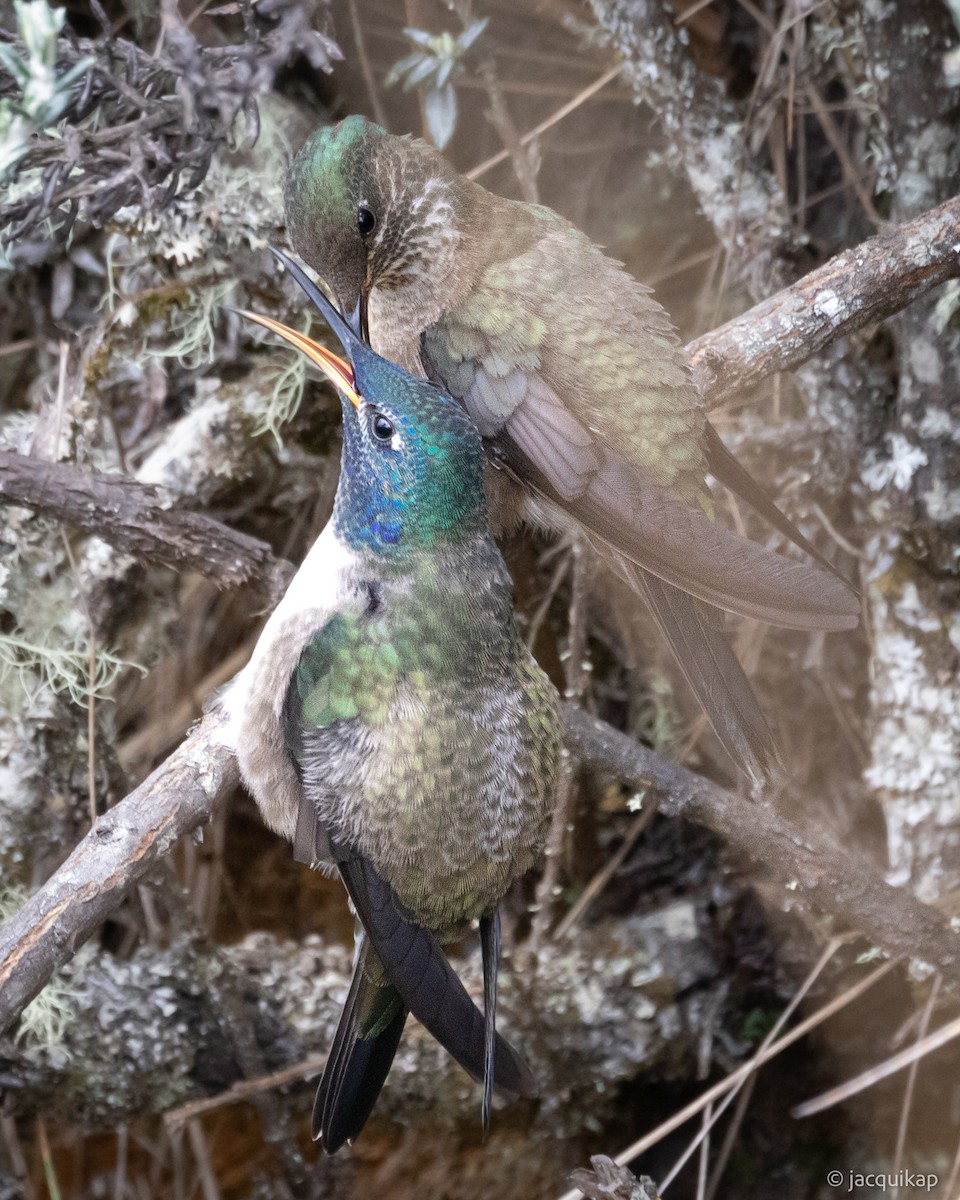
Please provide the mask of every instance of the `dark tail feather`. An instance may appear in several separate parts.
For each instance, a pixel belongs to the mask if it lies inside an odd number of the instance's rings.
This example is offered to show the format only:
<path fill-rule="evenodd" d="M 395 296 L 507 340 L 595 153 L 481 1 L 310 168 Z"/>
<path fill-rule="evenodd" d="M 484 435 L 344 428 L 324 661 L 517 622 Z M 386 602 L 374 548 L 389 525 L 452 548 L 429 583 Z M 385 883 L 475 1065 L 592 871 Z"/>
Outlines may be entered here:
<path fill-rule="evenodd" d="M 484 980 L 484 1011 L 485 1033 L 482 1114 L 482 1125 L 485 1135 L 489 1128 L 495 1072 L 497 983 L 500 952 L 500 917 L 498 909 L 492 916 L 486 916 L 480 919 L 480 930 Z"/>
<path fill-rule="evenodd" d="M 755 779 L 767 778 L 781 762 L 776 742 L 750 683 L 723 629 L 716 624 L 717 616 L 709 607 L 618 556 L 617 563 L 620 572 L 647 601 L 658 625 L 668 640 L 686 679 L 710 721 L 724 748 L 737 765 Z"/>
<path fill-rule="evenodd" d="M 345 1142 L 354 1140 L 363 1128 L 376 1102 L 394 1058 L 408 1013 L 397 990 L 390 984 L 365 935 L 361 935 L 352 983 L 318 1089 L 313 1111 L 312 1134 L 328 1154 L 335 1154 Z"/>
<path fill-rule="evenodd" d="M 718 481 L 743 499 L 761 516 L 786 537 L 855 592 L 855 587 L 800 531 L 745 469 L 728 449 L 713 426 L 708 422 L 706 426 L 706 441 L 707 469 Z"/>
<path fill-rule="evenodd" d="M 486 1060 L 486 1027 L 484 1018 L 455 973 L 432 931 L 414 923 L 401 907 L 393 891 L 368 860 L 353 855 L 337 864 L 358 916 L 404 1005 L 474 1079 L 483 1080 Z M 536 1085 L 528 1066 L 507 1041 L 496 1033 L 493 1085 L 507 1096 L 536 1096 Z"/>

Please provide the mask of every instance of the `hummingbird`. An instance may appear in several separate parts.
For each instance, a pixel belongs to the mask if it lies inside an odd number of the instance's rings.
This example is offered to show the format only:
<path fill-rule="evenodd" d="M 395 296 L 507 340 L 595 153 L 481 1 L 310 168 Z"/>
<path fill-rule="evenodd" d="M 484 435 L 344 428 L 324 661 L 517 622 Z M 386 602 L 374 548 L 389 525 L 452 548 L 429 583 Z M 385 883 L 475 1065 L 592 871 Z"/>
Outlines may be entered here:
<path fill-rule="evenodd" d="M 733 762 L 758 780 L 768 776 L 780 761 L 776 743 L 755 694 L 724 632 L 722 610 L 798 630 L 852 629 L 858 622 L 859 597 L 728 451 L 710 422 L 669 316 L 642 285 L 570 223 L 546 207 L 501 198 L 458 174 L 439 152 L 421 140 L 391 134 L 356 114 L 310 135 L 291 166 L 284 191 L 287 229 L 294 250 L 330 287 L 353 326 L 380 354 L 436 384 L 466 407 L 482 436 L 490 465 L 486 478 L 490 509 L 502 525 L 524 520 L 585 538 L 645 601 Z M 741 497 L 817 563 L 790 559 L 733 532 L 715 520 L 707 473 Z"/>
<path fill-rule="evenodd" d="M 510 884 L 530 867 L 542 845 L 554 797 L 561 743 L 557 693 L 526 647 L 515 620 L 510 576 L 488 525 L 480 435 L 461 404 L 378 355 L 355 335 L 321 293 L 314 298 L 349 357 L 348 363 L 311 339 L 265 316 L 243 313 L 304 351 L 339 389 L 343 414 L 342 462 L 333 513 L 265 626 L 250 660 L 224 698 L 241 773 L 268 826 L 293 842 L 296 859 L 339 874 L 357 918 L 353 978 L 316 1096 L 312 1134 L 329 1154 L 357 1137 L 370 1115 L 394 1058 L 408 1013 L 414 1015 L 466 1070 L 483 1083 L 482 1121 L 488 1128 L 494 1087 L 510 1098 L 537 1094 L 532 1073 L 517 1051 L 497 1033 L 495 1015 L 500 944 L 499 904 Z M 485 977 L 482 1014 L 451 967 L 441 945 L 459 937 L 478 921 Z"/>

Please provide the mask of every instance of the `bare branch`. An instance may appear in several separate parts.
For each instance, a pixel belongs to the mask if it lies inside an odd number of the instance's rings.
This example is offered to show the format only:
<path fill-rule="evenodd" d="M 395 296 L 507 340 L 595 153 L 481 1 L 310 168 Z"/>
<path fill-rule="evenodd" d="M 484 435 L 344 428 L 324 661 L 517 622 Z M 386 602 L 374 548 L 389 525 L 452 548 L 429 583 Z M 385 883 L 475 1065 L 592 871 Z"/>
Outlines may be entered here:
<path fill-rule="evenodd" d="M 948 1022 L 933 1033 L 921 1038 L 912 1045 L 863 1072 L 854 1078 L 795 1107 L 791 1114 L 797 1118 L 811 1116 L 845 1100 L 905 1067 L 909 1066 L 960 1036 L 960 1016 Z"/>
<path fill-rule="evenodd" d="M 118 906 L 128 890 L 166 855 L 177 840 L 210 819 L 217 801 L 240 781 L 234 754 L 223 742 L 224 717 L 217 712 L 206 718 L 185 742 L 133 792 L 99 819 L 66 861 L 0 931 L 0 1034 L 6 1029 L 55 972 Z"/>
<path fill-rule="evenodd" d="M 662 790 L 661 811 L 713 829 L 736 851 L 762 865 L 793 897 L 823 913 L 834 915 L 894 957 L 918 958 L 936 965 L 947 986 L 960 987 L 960 940 L 938 911 L 921 903 L 911 893 L 888 886 L 872 864 L 832 845 L 819 830 L 802 828 L 770 809 L 724 789 L 645 748 L 622 733 L 568 704 L 563 711 L 567 744 L 585 766 Z M 184 835 L 209 818 L 219 797 L 239 781 L 235 759 L 222 739 L 223 719 L 214 713 L 139 788 L 98 821 L 67 861 L 0 932 L 0 1032 L 4 1031 L 51 976 L 113 910 L 132 886 Z"/>
<path fill-rule="evenodd" d="M 584 103 L 620 74 L 620 65 L 609 69 L 592 83 L 582 90 L 571 100 L 562 106 L 548 118 L 519 138 L 519 146 L 523 148 Z M 503 149 L 479 164 L 466 173 L 466 179 L 475 180 L 500 163 L 510 157 L 511 153 L 510 149 Z"/>
<path fill-rule="evenodd" d="M 173 509 L 161 491 L 120 475 L 92 474 L 66 463 L 53 463 L 7 451 L 0 451 L 0 505 L 21 505 L 95 535 L 122 549 L 152 561 L 164 562 L 199 572 L 225 588 L 251 584 L 275 604 L 285 590 L 292 572 L 289 564 L 277 562 L 268 544 L 238 532 L 208 516 Z"/>
<path fill-rule="evenodd" d="M 776 373 L 797 368 L 829 344 L 908 307 L 914 300 L 951 278 L 960 277 L 960 197 L 956 197 L 912 221 L 889 229 L 836 257 L 719 328 L 691 342 L 686 348 L 709 406 L 715 407 Z"/>
<path fill-rule="evenodd" d="M 848 849 L 835 847 L 821 831 L 786 819 L 772 808 L 726 790 L 651 751 L 602 722 L 569 705 L 563 711 L 567 746 L 588 766 L 663 792 L 659 808 L 665 815 L 682 818 L 707 827 L 720 836 L 730 847 L 761 866 L 798 901 L 839 919 L 896 958 L 918 958 L 937 967 L 956 989 L 960 984 L 960 938 L 937 910 L 920 902 L 911 892 L 888 886 L 873 864 Z"/>

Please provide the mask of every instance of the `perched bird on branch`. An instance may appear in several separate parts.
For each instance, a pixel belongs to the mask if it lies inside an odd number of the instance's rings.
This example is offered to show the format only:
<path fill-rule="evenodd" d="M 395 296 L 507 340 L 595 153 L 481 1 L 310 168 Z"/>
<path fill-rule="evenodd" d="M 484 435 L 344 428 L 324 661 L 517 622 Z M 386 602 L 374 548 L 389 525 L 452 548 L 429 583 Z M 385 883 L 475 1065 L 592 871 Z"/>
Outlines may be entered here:
<path fill-rule="evenodd" d="M 857 625 L 859 598 L 728 452 L 710 423 L 668 316 L 646 289 L 565 220 L 546 208 L 500 198 L 460 176 L 436 150 L 419 140 L 391 135 L 359 116 L 312 134 L 292 165 L 286 188 L 286 217 L 292 245 L 333 290 L 344 312 L 378 352 L 462 401 L 483 437 L 493 467 L 486 479 L 491 508 L 504 521 L 528 519 L 562 531 L 579 530 L 646 602 L 731 758 L 756 777 L 767 774 L 778 758 L 766 719 L 724 632 L 720 609 L 803 630 L 843 630 Z M 714 522 L 707 472 L 738 494 L 820 565 L 788 559 Z"/>
<path fill-rule="evenodd" d="M 341 473 L 333 513 L 265 627 L 249 663 L 225 697 L 241 772 L 268 825 L 293 842 L 299 860 L 338 870 L 359 920 L 353 980 L 317 1094 L 312 1131 L 330 1154 L 358 1135 L 375 1105 L 410 1011 L 484 1087 L 482 1114 L 487 1126 L 494 1086 L 509 1096 L 532 1096 L 536 1087 L 527 1065 L 495 1031 L 500 901 L 513 880 L 527 870 L 540 848 L 553 799 L 560 748 L 558 697 L 520 638 L 512 605 L 510 577 L 490 531 L 483 487 L 483 453 L 478 432 L 461 405 L 377 355 L 353 334 L 321 294 L 312 292 L 349 356 L 352 367 L 309 339 L 268 318 L 246 313 L 306 352 L 341 392 L 344 421 Z M 479 920 L 484 970 L 484 1013 L 474 1005 L 440 947 Z"/>

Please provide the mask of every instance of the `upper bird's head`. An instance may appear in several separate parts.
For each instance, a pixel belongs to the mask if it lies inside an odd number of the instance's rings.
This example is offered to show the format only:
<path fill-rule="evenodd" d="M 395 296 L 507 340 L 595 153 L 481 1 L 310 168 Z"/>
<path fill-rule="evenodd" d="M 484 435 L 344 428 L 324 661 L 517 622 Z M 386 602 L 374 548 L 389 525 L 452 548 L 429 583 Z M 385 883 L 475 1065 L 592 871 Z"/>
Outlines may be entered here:
<path fill-rule="evenodd" d="M 395 332 L 394 342 L 405 333 L 417 335 L 443 311 L 464 264 L 463 242 L 478 203 L 488 193 L 463 179 L 436 150 L 420 140 L 392 135 L 360 116 L 351 116 L 338 124 L 319 129 L 307 140 L 291 167 L 285 190 L 286 223 L 293 247 L 330 285 L 355 331 L 366 336 L 366 307 L 375 288 L 373 303 L 379 306 L 375 331 L 378 346 L 391 345 L 389 322 L 403 320 L 411 329 Z"/>
<path fill-rule="evenodd" d="M 308 355 L 339 389 L 344 417 L 342 464 L 333 517 L 338 534 L 350 546 L 396 561 L 413 552 L 454 544 L 489 529 L 483 484 L 483 453 L 480 437 L 464 408 L 435 387 L 388 362 L 357 337 L 329 301 L 292 260 L 274 250 L 320 310 L 349 357 L 349 364 L 315 341 L 265 316 L 242 313 L 273 331 Z"/>

